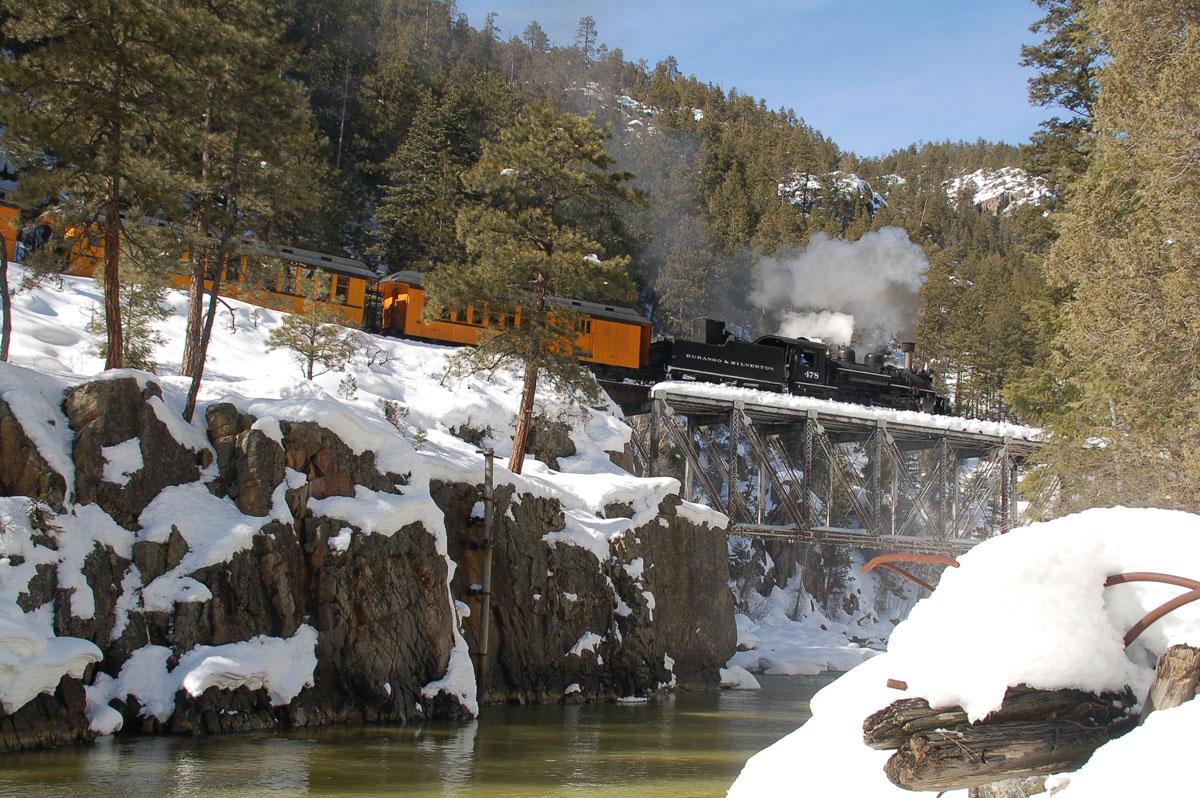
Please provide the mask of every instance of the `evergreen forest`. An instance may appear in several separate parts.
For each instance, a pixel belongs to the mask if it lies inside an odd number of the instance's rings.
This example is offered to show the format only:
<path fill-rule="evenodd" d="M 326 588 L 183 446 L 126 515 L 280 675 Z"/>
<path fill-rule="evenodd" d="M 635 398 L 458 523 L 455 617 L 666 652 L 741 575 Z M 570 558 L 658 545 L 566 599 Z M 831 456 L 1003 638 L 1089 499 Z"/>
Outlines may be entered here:
<path fill-rule="evenodd" d="M 535 20 L 518 35 L 501 34 L 494 15 L 469 21 L 450 0 L 190 0 L 180 3 L 0 0 L 3 146 L 20 174 L 19 203 L 28 219 L 71 197 L 62 212 L 89 224 L 131 213 L 178 221 L 235 248 L 234 228 L 271 240 L 360 259 L 380 273 L 406 269 L 452 276 L 481 273 L 476 222 L 492 188 L 481 162 L 503 140 L 514 164 L 537 156 L 513 132 L 548 113 L 582 116 L 600 135 L 616 190 L 555 208 L 555 223 L 627 273 L 619 279 L 574 282 L 584 299 L 623 301 L 648 315 L 662 334 L 693 334 L 698 318 L 722 318 L 747 337 L 776 330 L 779 310 L 757 306 L 749 289 L 763 258 L 790 258 L 817 237 L 853 242 L 889 226 L 902 229 L 929 261 L 911 322 L 919 354 L 952 396 L 956 414 L 1044 425 L 1055 433 L 1046 473 L 1060 479 L 1063 506 L 1118 503 L 1200 508 L 1200 317 L 1196 316 L 1200 129 L 1194 87 L 1200 84 L 1200 8 L 1185 0 L 1033 0 L 1043 14 L 1014 58 L 1033 69 L 1029 100 L 1046 108 L 1047 120 L 1029 143 L 921 142 L 880 157 L 858 157 L 806 123 L 803 109 L 773 108 L 711 75 L 696 77 L 670 56 L 655 64 L 629 60 L 589 16 L 581 19 L 573 42 L 553 42 Z M 1017 166 L 1046 187 L 1045 201 L 993 209 L 946 188 L 956 177 Z M 131 240 L 124 250 L 130 258 L 149 246 Z M 79 80 L 89 83 L 86 103 L 77 102 Z"/>

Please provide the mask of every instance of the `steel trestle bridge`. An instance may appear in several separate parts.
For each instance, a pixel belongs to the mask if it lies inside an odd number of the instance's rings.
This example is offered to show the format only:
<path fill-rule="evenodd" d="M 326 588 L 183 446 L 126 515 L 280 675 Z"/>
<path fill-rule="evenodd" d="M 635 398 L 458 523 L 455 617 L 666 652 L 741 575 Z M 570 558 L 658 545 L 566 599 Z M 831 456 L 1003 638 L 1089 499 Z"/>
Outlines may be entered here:
<path fill-rule="evenodd" d="M 662 383 L 652 388 L 650 414 L 635 424 L 634 451 L 644 476 L 680 476 L 684 498 L 704 503 L 730 517 L 730 534 L 903 552 L 960 554 L 991 535 L 1002 533 L 1023 522 L 1016 497 L 1019 474 L 1042 443 L 1039 431 L 1025 427 L 868 407 L 696 383 Z"/>

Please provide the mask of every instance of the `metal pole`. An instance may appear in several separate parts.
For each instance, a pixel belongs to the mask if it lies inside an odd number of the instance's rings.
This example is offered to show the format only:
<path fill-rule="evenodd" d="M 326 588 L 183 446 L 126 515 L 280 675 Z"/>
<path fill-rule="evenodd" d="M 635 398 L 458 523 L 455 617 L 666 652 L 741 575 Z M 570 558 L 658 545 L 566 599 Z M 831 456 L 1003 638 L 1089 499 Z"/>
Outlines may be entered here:
<path fill-rule="evenodd" d="M 656 398 L 651 401 L 651 410 L 649 428 L 648 459 L 646 477 L 654 477 L 659 451 L 659 443 L 662 407 L 662 399 Z"/>
<path fill-rule="evenodd" d="M 484 499 L 484 553 L 481 597 L 478 681 L 479 685 L 478 691 L 480 702 L 482 702 L 486 685 L 487 662 L 489 650 L 490 618 L 493 552 L 494 512 L 493 472 L 494 460 L 494 449 L 484 449 L 484 483 L 483 487 Z"/>
<path fill-rule="evenodd" d="M 691 501 L 693 493 L 694 471 L 691 462 L 691 458 L 685 457 L 684 464 L 683 494 L 682 498 L 687 501 Z M 686 422 L 686 428 L 688 440 L 694 443 L 696 439 L 696 425 L 692 416 L 688 416 Z"/>

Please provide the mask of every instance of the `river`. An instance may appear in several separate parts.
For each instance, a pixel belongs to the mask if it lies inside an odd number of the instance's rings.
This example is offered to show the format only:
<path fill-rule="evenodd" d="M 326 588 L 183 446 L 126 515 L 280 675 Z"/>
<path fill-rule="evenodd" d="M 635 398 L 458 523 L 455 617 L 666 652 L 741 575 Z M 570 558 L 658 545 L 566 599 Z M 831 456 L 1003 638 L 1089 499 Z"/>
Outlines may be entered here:
<path fill-rule="evenodd" d="M 808 700 L 835 675 L 812 677 L 761 677 L 762 691 L 681 692 L 642 704 L 485 707 L 478 722 L 400 727 L 339 728 L 201 738 L 157 736 L 104 739 L 94 745 L 31 753 L 0 755 L 0 795 L 4 798 L 152 798 L 163 796 L 198 798 L 255 798 L 297 795 L 327 798 L 357 796 L 528 798 L 569 796 L 651 798 L 713 798 L 723 796 L 748 757 L 794 730 L 809 717 Z"/>

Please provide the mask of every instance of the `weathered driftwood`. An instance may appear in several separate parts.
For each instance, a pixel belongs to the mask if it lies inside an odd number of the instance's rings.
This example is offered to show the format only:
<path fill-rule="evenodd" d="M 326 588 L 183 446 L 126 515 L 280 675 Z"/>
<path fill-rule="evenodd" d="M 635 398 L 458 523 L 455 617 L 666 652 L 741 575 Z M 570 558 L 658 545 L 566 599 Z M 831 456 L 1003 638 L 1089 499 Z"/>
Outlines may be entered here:
<path fill-rule="evenodd" d="M 1142 719 L 1155 710 L 1174 708 L 1193 698 L 1197 693 L 1198 683 L 1200 683 L 1200 649 L 1187 645 L 1180 644 L 1172 647 L 1158 659 L 1156 674 L 1143 709 Z"/>
<path fill-rule="evenodd" d="M 1088 760 L 1096 748 L 1133 727 L 1136 719 L 1126 718 L 1110 725 L 1089 727 L 1074 721 L 1028 722 L 993 724 L 988 723 L 919 733 L 911 738 L 886 762 L 885 771 L 892 783 L 909 790 L 947 790 L 978 786 L 999 780 L 1076 770 Z"/>
<path fill-rule="evenodd" d="M 1060 719 L 1089 724 L 1093 718 L 1103 724 L 1124 716 L 1134 702 L 1131 694 L 1106 694 L 1098 697 L 1082 691 L 1068 689 L 1052 691 L 1038 690 L 1023 685 L 1009 688 L 1000 708 L 982 721 L 989 724 Z M 937 729 L 969 725 L 965 711 L 958 707 L 935 710 L 923 699 L 902 699 L 871 715 L 864 722 L 864 740 L 870 747 L 882 750 L 897 749 L 916 733 Z"/>
<path fill-rule="evenodd" d="M 898 748 L 884 768 L 891 782 L 911 790 L 939 790 L 975 787 L 1004 779 L 1022 778 L 1078 769 L 1098 746 L 1134 727 L 1136 720 L 1127 714 L 1134 701 L 1132 693 L 1095 695 L 1076 690 L 1043 691 L 1021 686 L 1010 688 L 1000 709 L 981 722 L 970 724 L 961 708 L 934 710 L 922 699 L 903 699 L 874 714 L 864 722 L 864 740 L 875 749 Z"/>

